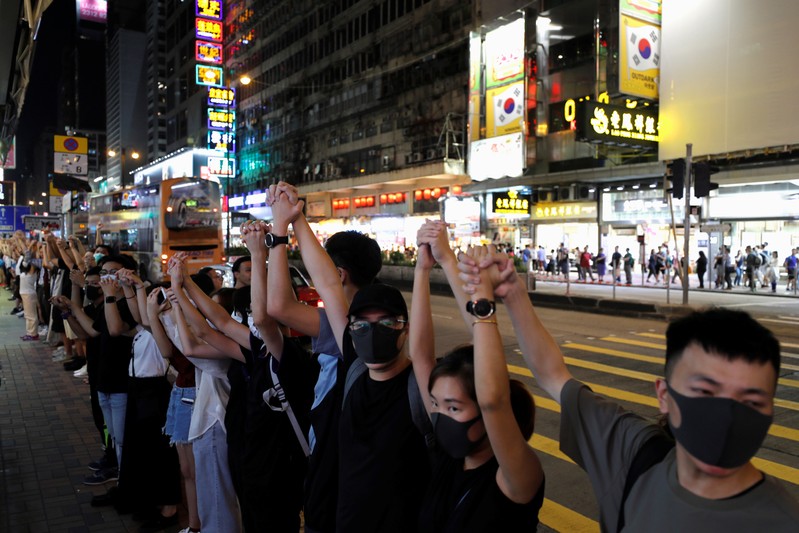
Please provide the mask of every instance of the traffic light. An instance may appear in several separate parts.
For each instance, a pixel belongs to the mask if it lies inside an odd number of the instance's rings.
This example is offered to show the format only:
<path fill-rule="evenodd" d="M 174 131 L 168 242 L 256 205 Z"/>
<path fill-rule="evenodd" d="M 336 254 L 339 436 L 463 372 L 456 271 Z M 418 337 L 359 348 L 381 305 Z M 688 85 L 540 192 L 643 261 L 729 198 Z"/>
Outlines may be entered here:
<path fill-rule="evenodd" d="M 697 198 L 708 196 L 711 190 L 717 189 L 719 185 L 710 181 L 710 176 L 718 172 L 719 171 L 718 167 L 714 167 L 705 162 L 700 162 L 693 165 L 694 175 L 694 193 Z"/>
<path fill-rule="evenodd" d="M 673 161 L 670 166 L 671 168 L 672 196 L 676 199 L 682 199 L 684 195 L 685 177 L 685 160 L 681 158 Z"/>

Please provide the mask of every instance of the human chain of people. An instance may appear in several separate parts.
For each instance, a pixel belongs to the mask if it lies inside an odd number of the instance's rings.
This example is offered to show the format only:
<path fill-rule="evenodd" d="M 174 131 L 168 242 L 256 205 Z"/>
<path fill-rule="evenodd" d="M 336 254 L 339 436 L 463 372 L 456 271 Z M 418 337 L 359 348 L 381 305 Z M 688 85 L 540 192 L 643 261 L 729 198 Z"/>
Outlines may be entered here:
<path fill-rule="evenodd" d="M 296 187 L 280 181 L 265 193 L 274 219 L 246 222 L 239 228 L 249 253 L 232 264 L 235 287 L 223 287 L 221 273 L 211 268 L 191 273 L 189 253 L 177 252 L 166 260 L 168 281 L 153 284 L 138 275 L 136 262 L 99 244 L 90 252 L 48 234 L 41 250 L 15 235 L 20 279 L 38 258 L 47 276 L 48 338 L 72 345 L 72 362 L 65 352 L 52 354 L 55 361 L 85 365 L 91 401 L 85 404 L 106 453 L 88 466 L 84 485 L 111 487 L 93 496 L 91 505 L 133 515 L 143 533 L 183 526 L 182 532 L 292 531 L 321 532 L 533 531 L 540 527 L 561 531 L 795 531 L 799 526 L 799 472 L 794 451 L 799 437 L 794 414 L 798 409 L 795 355 L 761 322 L 742 311 L 720 308 L 692 310 L 659 328 L 598 336 L 544 325 L 512 257 L 492 245 L 452 250 L 446 223 L 428 219 L 417 232 L 417 252 L 410 303 L 398 288 L 377 281 L 384 257 L 376 241 L 356 231 L 341 231 L 321 245 L 306 219 Z M 449 319 L 461 322 L 467 341 L 436 354 L 437 327 L 430 281 L 433 267 L 441 267 L 452 293 Z M 292 238 L 324 307 L 312 307 L 298 300 L 293 288 L 287 250 Z M 629 259 L 617 246 L 596 274 L 619 284 Z M 571 268 L 568 248 L 561 244 L 553 258 L 567 277 Z M 596 504 L 578 504 L 572 499 L 577 487 L 596 496 Z M 310 348 L 295 337 L 296 332 L 310 339 Z"/>

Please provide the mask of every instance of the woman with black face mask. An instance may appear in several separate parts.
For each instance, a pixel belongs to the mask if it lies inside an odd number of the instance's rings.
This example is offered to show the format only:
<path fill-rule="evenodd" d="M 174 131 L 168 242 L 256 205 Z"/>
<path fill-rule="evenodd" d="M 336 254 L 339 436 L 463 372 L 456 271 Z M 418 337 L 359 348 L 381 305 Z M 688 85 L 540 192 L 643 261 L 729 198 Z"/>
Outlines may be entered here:
<path fill-rule="evenodd" d="M 439 222 L 426 222 L 417 235 L 419 250 L 410 322 L 411 326 L 412 358 L 425 357 L 432 349 L 433 336 L 428 283 L 418 282 L 436 261 L 442 266 L 473 336 L 474 344 L 457 348 L 436 363 L 429 376 L 417 376 L 421 389 L 429 392 L 425 401 L 431 416 L 438 449 L 434 454 L 433 473 L 420 513 L 419 532 L 535 531 L 544 495 L 544 475 L 539 459 L 527 442 L 533 433 L 535 409 L 532 397 L 521 382 L 509 380 L 493 303 L 494 290 L 509 273 L 500 271 L 495 264 L 458 276 L 457 259 L 448 246 L 446 226 Z M 470 298 L 462 291 L 463 280 L 477 288 Z M 479 263 L 485 249 L 475 249 L 468 252 Z M 508 261 L 506 270 L 515 275 L 513 261 Z"/>

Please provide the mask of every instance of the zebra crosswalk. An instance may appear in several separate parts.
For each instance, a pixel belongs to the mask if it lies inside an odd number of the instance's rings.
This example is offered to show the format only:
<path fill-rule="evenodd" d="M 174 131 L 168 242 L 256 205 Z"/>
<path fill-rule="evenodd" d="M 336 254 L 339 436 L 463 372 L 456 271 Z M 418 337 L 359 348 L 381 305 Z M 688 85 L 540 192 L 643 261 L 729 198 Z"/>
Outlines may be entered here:
<path fill-rule="evenodd" d="M 559 342 L 565 361 L 574 375 L 598 393 L 618 401 L 625 407 L 645 416 L 657 416 L 657 400 L 654 393 L 654 381 L 662 376 L 665 348 L 665 334 L 655 331 L 631 331 L 624 334 L 569 339 Z M 512 377 L 522 380 L 533 390 L 540 419 L 547 422 L 537 424 L 536 433 L 529 443 L 539 452 L 547 474 L 547 497 L 539 516 L 544 530 L 599 532 L 598 513 L 595 505 L 585 504 L 585 488 L 591 489 L 586 477 L 573 462 L 559 450 L 558 433 L 560 406 L 537 388 L 533 375 L 520 358 L 520 352 L 517 348 L 509 358 L 508 370 Z M 783 354 L 775 404 L 774 422 L 764 443 L 753 462 L 758 469 L 780 480 L 791 493 L 799 499 L 799 381 L 799 366 L 794 364 L 799 356 L 786 350 L 799 351 L 799 344 L 782 342 Z M 577 479 L 577 483 L 560 482 L 560 478 Z M 789 317 L 780 317 L 780 321 L 789 321 Z M 583 483 L 583 489 L 575 491 Z"/>

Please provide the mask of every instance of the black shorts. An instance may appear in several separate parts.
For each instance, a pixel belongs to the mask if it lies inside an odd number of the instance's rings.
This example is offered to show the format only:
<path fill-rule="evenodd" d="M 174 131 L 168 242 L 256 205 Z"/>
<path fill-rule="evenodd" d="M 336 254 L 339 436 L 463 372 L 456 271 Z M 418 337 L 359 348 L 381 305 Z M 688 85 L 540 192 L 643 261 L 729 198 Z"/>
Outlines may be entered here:
<path fill-rule="evenodd" d="M 787 276 L 789 280 L 795 279 L 796 275 L 796 269 L 794 268 L 788 268 L 787 271 Z"/>

